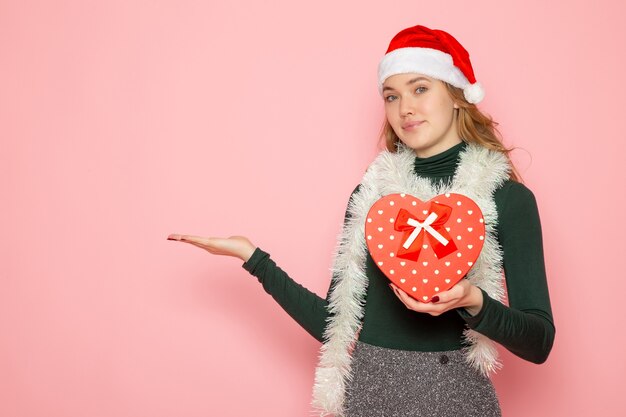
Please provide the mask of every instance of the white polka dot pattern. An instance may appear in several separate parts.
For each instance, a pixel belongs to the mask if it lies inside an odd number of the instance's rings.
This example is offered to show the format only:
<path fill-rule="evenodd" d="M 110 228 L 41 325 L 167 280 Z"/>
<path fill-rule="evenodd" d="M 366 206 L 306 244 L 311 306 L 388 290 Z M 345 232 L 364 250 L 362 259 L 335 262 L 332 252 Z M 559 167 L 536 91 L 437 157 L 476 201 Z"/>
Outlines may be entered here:
<path fill-rule="evenodd" d="M 463 195 L 452 193 L 437 196 L 426 202 L 408 194 L 390 194 L 376 201 L 369 211 L 365 224 L 366 244 L 372 257 L 382 272 L 395 284 L 417 300 L 427 302 L 437 293 L 448 290 L 467 274 L 477 260 L 484 242 L 485 226 L 481 211 L 474 201 Z M 428 223 L 427 218 L 433 214 L 433 203 L 445 206 L 450 211 L 444 224 L 441 219 L 435 219 L 433 223 Z M 401 209 L 408 211 L 411 217 L 420 227 L 413 223 L 413 227 L 397 230 L 400 219 L 399 213 Z M 439 258 L 436 251 L 448 249 L 431 231 L 443 237 L 457 249 Z M 407 248 L 413 253 L 413 259 L 405 253 Z M 409 238 L 412 233 L 417 236 L 411 243 Z M 408 246 L 402 250 L 403 244 Z"/>

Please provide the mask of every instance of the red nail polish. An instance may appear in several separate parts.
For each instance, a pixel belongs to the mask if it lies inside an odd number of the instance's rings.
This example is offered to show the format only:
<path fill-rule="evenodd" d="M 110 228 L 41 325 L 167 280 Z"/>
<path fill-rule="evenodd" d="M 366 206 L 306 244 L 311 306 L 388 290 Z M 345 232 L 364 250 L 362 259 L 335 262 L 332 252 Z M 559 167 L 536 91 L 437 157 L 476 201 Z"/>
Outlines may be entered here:
<path fill-rule="evenodd" d="M 431 302 L 435 303 L 439 302 L 439 298 L 438 296 L 434 296 L 431 300 Z"/>

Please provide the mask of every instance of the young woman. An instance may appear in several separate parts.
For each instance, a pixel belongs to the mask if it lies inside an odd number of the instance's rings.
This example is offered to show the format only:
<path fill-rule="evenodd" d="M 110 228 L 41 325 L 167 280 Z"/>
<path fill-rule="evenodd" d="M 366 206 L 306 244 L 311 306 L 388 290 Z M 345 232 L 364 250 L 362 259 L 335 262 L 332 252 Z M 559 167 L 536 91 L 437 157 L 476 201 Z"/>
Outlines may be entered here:
<path fill-rule="evenodd" d="M 450 34 L 418 25 L 397 33 L 379 65 L 378 89 L 384 100 L 386 118 L 383 133 L 387 148 L 374 160 L 350 198 L 342 232 L 335 254 L 332 279 L 325 299 L 300 286 L 275 264 L 271 257 L 245 237 L 211 238 L 174 234 L 167 238 L 189 243 L 214 253 L 242 258 L 244 268 L 259 279 L 265 289 L 306 330 L 323 344 L 316 374 L 313 403 L 323 415 L 354 416 L 499 416 L 502 411 L 488 375 L 500 367 L 494 341 L 523 359 L 542 364 L 549 355 L 555 335 L 544 265 L 540 220 L 534 195 L 518 178 L 492 121 L 475 106 L 485 96 L 481 85 L 476 82 L 467 51 Z M 444 193 L 460 193 L 472 199 L 482 210 L 485 228 L 482 251 L 466 276 L 449 290 L 439 292 L 428 302 L 419 301 L 389 281 L 368 252 L 364 230 L 369 208 L 381 197 L 398 192 L 426 201 Z M 506 291 L 509 305 L 503 304 Z"/>

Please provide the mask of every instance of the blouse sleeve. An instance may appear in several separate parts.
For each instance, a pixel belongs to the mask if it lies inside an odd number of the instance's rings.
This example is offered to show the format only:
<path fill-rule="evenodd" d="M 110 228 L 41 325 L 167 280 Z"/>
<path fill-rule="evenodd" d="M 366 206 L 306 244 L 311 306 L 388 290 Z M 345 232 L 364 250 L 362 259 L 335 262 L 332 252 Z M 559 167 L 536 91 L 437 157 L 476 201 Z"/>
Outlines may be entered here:
<path fill-rule="evenodd" d="M 498 238 L 503 251 L 503 266 L 505 273 L 509 307 L 490 297 L 483 290 L 483 307 L 474 317 L 464 309 L 457 310 L 471 328 L 499 343 L 517 356 L 537 364 L 545 362 L 551 350 L 555 335 L 555 328 L 551 308 L 545 270 L 541 226 L 536 200 L 532 192 L 521 183 L 510 181 L 496 192 L 495 198 L 498 209 Z"/>
<path fill-rule="evenodd" d="M 268 253 L 257 247 L 248 261 L 243 263 L 242 267 L 259 280 L 263 287 L 290 316 L 318 341 L 323 342 L 323 335 L 329 314 L 328 309 L 330 291 L 336 279 L 332 278 L 326 298 L 322 298 L 301 285 L 294 280 L 273 261 Z M 343 223 L 348 219 L 348 211 L 346 210 Z M 358 185 L 352 194 L 358 190 Z"/>

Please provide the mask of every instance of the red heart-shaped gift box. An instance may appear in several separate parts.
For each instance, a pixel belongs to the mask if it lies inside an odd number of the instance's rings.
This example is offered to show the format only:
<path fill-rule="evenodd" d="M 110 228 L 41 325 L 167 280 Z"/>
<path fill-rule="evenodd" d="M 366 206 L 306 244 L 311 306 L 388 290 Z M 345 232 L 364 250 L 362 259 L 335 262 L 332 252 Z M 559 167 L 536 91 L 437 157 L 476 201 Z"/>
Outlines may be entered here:
<path fill-rule="evenodd" d="M 424 302 L 429 302 L 435 294 L 449 289 L 462 279 L 472 267 L 477 259 L 484 243 L 485 229 L 484 220 L 481 210 L 475 202 L 464 195 L 453 193 L 445 193 L 425 202 L 408 194 L 390 194 L 379 199 L 371 207 L 366 218 L 365 231 L 367 246 L 372 257 L 380 269 L 393 283 L 415 299 Z"/>

